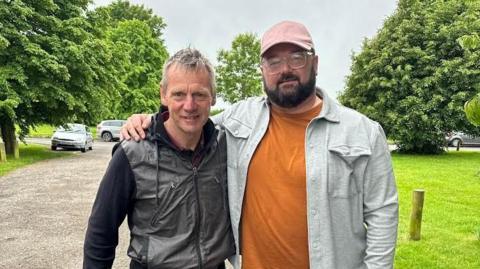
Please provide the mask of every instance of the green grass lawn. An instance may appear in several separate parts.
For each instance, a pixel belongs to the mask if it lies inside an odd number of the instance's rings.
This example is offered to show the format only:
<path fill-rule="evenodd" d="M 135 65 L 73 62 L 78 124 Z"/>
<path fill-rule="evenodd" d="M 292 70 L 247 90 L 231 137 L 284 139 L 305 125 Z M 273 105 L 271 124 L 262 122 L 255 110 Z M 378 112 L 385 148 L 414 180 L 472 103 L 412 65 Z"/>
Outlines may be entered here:
<path fill-rule="evenodd" d="M 452 152 L 436 156 L 403 155 L 393 154 L 393 161 L 399 194 L 400 206 L 400 215 L 399 232 L 395 263 L 395 269 L 431 268 L 436 269 L 455 269 L 480 268 L 480 152 Z M 425 189 L 425 200 L 423 209 L 422 232 L 422 239 L 418 241 L 408 241 L 409 223 L 411 209 L 412 191 L 418 188 Z"/>
<path fill-rule="evenodd" d="M 30 128 L 29 136 L 32 137 L 37 137 L 49 138 L 52 136 L 55 129 L 56 128 L 50 125 L 43 124 L 38 126 L 34 129 L 35 128 Z"/>
<path fill-rule="evenodd" d="M 35 129 L 31 128 L 30 130 L 29 137 L 33 137 L 50 138 L 53 134 L 55 130 L 56 127 L 50 125 L 44 124 L 40 125 L 38 125 Z M 96 138 L 96 126 L 90 126 L 90 132 L 91 132 L 94 139 Z"/>
<path fill-rule="evenodd" d="M 73 153 L 65 152 L 55 152 L 50 150 L 47 146 L 31 144 L 27 145 L 20 143 L 19 148 L 21 158 L 16 160 L 7 156 L 7 162 L 0 162 L 0 176 L 4 175 L 9 172 L 21 167 L 37 162 L 42 160 L 56 158 L 70 155 Z"/>

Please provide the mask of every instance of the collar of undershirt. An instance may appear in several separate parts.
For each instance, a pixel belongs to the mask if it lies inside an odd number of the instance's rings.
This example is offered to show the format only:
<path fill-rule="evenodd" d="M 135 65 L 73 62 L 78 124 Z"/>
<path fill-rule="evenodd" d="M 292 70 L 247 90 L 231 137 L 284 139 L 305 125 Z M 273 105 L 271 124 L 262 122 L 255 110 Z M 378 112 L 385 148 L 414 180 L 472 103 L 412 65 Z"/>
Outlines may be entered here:
<path fill-rule="evenodd" d="M 323 102 L 320 102 L 308 110 L 300 113 L 297 113 L 293 114 L 277 110 L 276 110 L 271 107 L 271 113 L 272 117 L 291 118 L 305 118 L 309 116 L 310 115 L 312 115 L 312 118 L 318 116 L 321 110 Z"/>

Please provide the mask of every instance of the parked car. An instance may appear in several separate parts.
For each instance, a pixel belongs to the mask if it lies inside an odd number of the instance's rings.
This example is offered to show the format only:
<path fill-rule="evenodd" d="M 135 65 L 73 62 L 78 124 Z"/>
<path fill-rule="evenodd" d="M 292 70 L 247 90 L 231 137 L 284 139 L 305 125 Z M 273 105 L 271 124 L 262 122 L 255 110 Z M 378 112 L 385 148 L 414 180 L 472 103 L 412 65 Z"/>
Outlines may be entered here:
<path fill-rule="evenodd" d="M 476 146 L 480 146 L 480 137 L 477 137 L 472 135 L 468 135 L 461 132 L 452 132 L 447 134 L 446 139 L 449 146 L 457 147 L 458 145 L 463 146 L 463 145 Z"/>
<path fill-rule="evenodd" d="M 51 139 L 51 150 L 56 150 L 58 146 L 65 149 L 78 149 L 85 153 L 87 149 L 89 150 L 93 150 L 93 137 L 88 127 L 82 124 L 69 123 L 64 126 L 58 127 L 54 133 Z"/>
<path fill-rule="evenodd" d="M 98 138 L 100 138 L 104 141 L 108 142 L 112 141 L 117 140 L 120 138 L 120 130 L 122 126 L 126 121 L 124 120 L 104 120 L 97 125 L 97 134 Z"/>

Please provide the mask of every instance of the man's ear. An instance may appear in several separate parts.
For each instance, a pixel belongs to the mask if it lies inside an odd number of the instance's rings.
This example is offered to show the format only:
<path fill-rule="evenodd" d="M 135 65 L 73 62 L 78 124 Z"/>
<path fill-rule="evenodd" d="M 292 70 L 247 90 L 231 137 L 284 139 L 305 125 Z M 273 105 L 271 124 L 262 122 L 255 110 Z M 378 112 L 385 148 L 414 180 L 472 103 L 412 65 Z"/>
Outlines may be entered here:
<path fill-rule="evenodd" d="M 313 62 L 312 63 L 314 67 L 315 75 L 319 74 L 318 73 L 318 62 L 319 60 L 318 55 L 315 55 L 313 59 Z"/>
<path fill-rule="evenodd" d="M 211 105 L 212 106 L 214 106 L 216 103 L 216 96 L 214 96 L 216 95 L 212 96 Z"/>
<path fill-rule="evenodd" d="M 163 105 L 168 107 L 168 98 L 166 93 L 166 89 L 161 86 L 160 89 L 161 102 Z"/>

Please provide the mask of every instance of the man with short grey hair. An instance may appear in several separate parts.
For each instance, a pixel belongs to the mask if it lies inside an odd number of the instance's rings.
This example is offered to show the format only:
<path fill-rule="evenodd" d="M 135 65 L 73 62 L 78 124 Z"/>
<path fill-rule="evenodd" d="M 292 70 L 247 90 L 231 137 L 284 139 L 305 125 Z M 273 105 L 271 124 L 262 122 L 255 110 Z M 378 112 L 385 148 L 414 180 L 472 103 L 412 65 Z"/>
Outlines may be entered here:
<path fill-rule="evenodd" d="M 115 249 L 118 243 L 118 229 L 127 215 L 131 238 L 128 253 L 131 259 L 130 268 L 189 268 L 220 269 L 225 268 L 224 260 L 235 252 L 229 217 L 226 188 L 226 140 L 224 131 L 217 129 L 209 118 L 210 107 L 215 103 L 214 84 L 214 71 L 209 61 L 197 50 L 189 48 L 181 50 L 171 57 L 165 65 L 160 91 L 163 103 L 169 109 L 158 113 L 153 119 L 145 140 L 139 143 L 123 141 L 116 149 L 99 188 L 89 221 L 84 246 L 84 268 L 110 268 L 115 258 Z"/>

